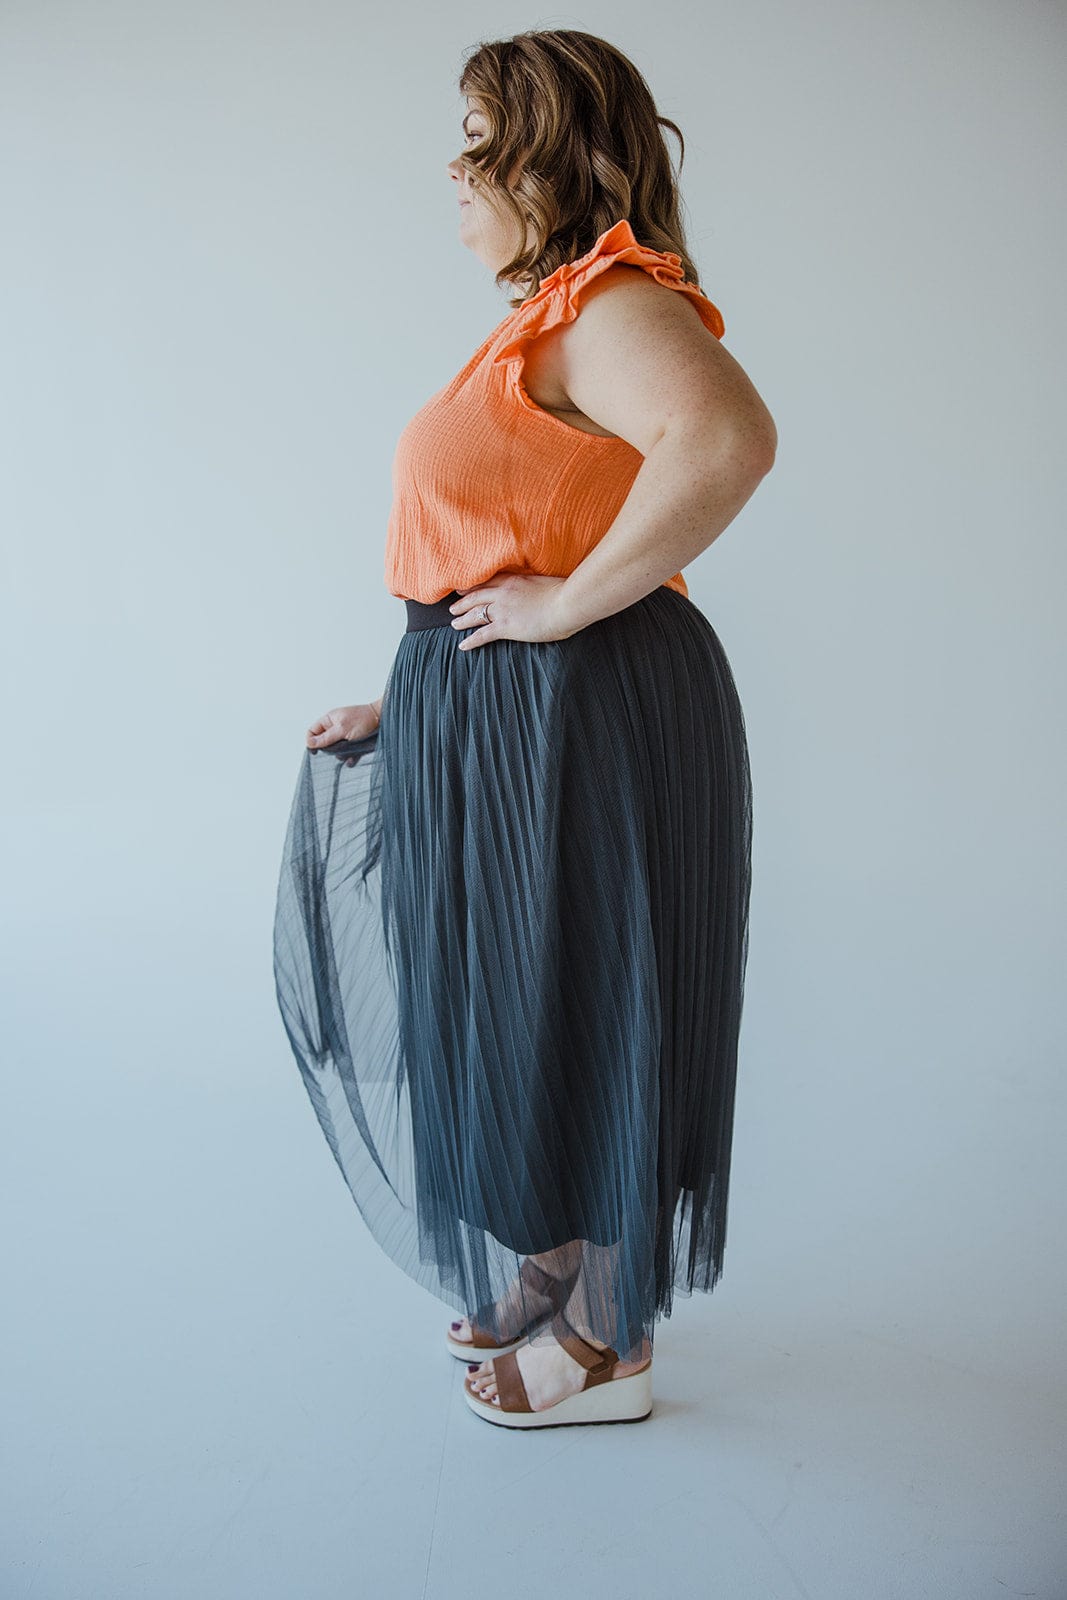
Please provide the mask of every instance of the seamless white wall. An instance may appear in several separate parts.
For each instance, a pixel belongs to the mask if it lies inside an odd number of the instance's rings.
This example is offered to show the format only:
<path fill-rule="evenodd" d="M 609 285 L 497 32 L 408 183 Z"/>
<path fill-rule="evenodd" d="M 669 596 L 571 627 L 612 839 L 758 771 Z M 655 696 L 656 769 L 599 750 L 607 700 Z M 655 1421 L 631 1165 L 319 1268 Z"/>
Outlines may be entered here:
<path fill-rule="evenodd" d="M 31 1317 L 6 1327 L 14 1365 L 47 1348 L 51 1375 L 95 1350 L 97 1395 L 119 1380 L 106 1363 L 126 1278 L 88 1269 L 103 1239 L 134 1249 L 164 1305 L 159 1248 L 179 1253 L 206 1318 L 227 1266 L 291 1274 L 318 1194 L 347 1242 L 358 1228 L 314 1131 L 274 1008 L 269 949 L 276 865 L 307 723 L 325 708 L 379 694 L 404 617 L 381 577 L 393 442 L 407 418 L 468 356 L 505 309 L 486 269 L 459 245 L 447 161 L 459 147 L 461 55 L 478 39 L 553 24 L 603 33 L 632 55 L 685 135 L 689 242 L 736 354 L 768 402 L 780 432 L 776 467 L 734 524 L 686 574 L 733 662 L 748 721 L 755 796 L 754 891 L 725 1287 L 798 1331 L 863 1326 L 950 1363 L 1062 1395 L 1064 1036 L 1064 291 L 1065 11 L 1042 0 L 752 2 L 733 7 L 595 5 L 576 16 L 462 5 L 435 11 L 309 3 L 5 3 L 0 9 L 0 519 L 4 535 L 4 1186 L 16 1227 L 5 1276 Z M 74 1286 L 82 1320 L 72 1334 L 60 1291 Z"/>

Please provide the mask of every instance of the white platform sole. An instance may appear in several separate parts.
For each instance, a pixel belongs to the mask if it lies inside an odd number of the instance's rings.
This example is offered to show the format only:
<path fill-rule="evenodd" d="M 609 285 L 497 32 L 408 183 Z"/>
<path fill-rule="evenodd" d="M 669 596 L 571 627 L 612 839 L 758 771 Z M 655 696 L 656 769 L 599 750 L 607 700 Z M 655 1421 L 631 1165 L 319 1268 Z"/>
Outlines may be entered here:
<path fill-rule="evenodd" d="M 528 1341 L 525 1334 L 498 1347 L 488 1346 L 475 1347 L 472 1343 L 452 1339 L 450 1335 L 446 1335 L 447 1347 L 454 1356 L 466 1362 L 479 1362 L 505 1354 L 519 1348 Z M 542 1323 L 535 1325 L 533 1331 L 535 1335 L 542 1331 L 549 1319 L 545 1318 Z"/>
<path fill-rule="evenodd" d="M 502 1410 L 498 1405 L 475 1398 L 464 1383 L 464 1397 L 470 1409 L 493 1425 L 523 1429 L 580 1424 L 639 1421 L 649 1417 L 652 1409 L 652 1362 L 638 1373 L 605 1382 L 572 1395 L 541 1411 L 513 1412 Z"/>
<path fill-rule="evenodd" d="M 484 1361 L 510 1352 L 520 1347 L 527 1342 L 524 1337 L 498 1347 L 476 1347 L 468 1342 L 456 1341 L 446 1336 L 448 1348 L 453 1355 L 467 1363 Z"/>

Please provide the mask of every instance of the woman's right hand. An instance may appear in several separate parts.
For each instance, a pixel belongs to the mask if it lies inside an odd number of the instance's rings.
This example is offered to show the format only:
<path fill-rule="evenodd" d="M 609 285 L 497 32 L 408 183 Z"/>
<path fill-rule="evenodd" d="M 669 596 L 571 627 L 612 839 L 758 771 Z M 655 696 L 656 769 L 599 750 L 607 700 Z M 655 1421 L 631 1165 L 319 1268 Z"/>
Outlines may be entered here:
<path fill-rule="evenodd" d="M 313 723 L 307 731 L 306 743 L 307 749 L 320 749 L 342 740 L 359 740 L 374 732 L 379 723 L 381 701 L 337 708 L 329 711 Z"/>

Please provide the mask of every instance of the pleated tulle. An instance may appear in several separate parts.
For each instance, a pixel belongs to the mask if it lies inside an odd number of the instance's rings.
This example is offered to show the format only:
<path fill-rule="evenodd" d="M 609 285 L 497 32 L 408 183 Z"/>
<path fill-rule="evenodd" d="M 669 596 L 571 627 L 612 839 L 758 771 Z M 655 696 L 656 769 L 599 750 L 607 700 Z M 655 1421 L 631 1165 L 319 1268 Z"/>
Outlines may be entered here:
<path fill-rule="evenodd" d="M 566 1314 L 574 1327 L 626 1355 L 670 1312 L 673 1291 L 710 1290 L 722 1272 L 749 905 L 752 804 L 743 714 L 727 659 L 711 623 L 688 597 L 664 587 L 559 642 L 501 640 L 460 652 L 462 633 L 445 624 L 403 632 L 388 674 L 379 729 L 369 738 L 303 754 L 284 847 L 273 936 L 277 999 L 297 1064 L 330 1147 L 373 1236 L 400 1268 L 457 1310 L 488 1319 L 528 1256 L 559 1250 L 578 1268 Z"/>

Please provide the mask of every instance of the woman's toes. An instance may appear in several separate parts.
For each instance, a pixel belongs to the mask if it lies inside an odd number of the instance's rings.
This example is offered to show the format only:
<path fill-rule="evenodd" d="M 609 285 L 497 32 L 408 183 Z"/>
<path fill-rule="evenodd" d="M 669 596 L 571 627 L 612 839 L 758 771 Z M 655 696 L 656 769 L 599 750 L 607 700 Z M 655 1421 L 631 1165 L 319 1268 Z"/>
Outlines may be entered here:
<path fill-rule="evenodd" d="M 469 1383 L 474 1392 L 484 1398 L 490 1392 L 495 1393 L 495 1383 L 493 1376 L 491 1362 L 487 1360 L 479 1364 L 478 1368 L 469 1375 Z"/>
<path fill-rule="evenodd" d="M 497 1393 L 496 1379 L 491 1359 L 484 1364 L 486 1369 L 480 1388 L 480 1393 L 483 1399 L 492 1399 Z"/>
<path fill-rule="evenodd" d="M 469 1363 L 467 1383 L 471 1391 L 481 1400 L 499 1406 L 499 1398 L 491 1358 L 486 1358 L 475 1368 Z"/>
<path fill-rule="evenodd" d="M 452 1322 L 450 1332 L 453 1339 L 459 1342 L 470 1342 L 472 1338 L 471 1326 L 468 1319 L 464 1316 L 461 1320 Z"/>

